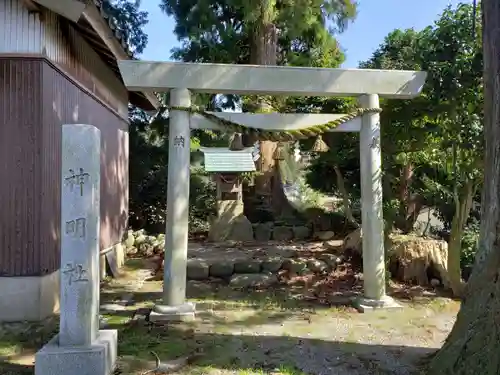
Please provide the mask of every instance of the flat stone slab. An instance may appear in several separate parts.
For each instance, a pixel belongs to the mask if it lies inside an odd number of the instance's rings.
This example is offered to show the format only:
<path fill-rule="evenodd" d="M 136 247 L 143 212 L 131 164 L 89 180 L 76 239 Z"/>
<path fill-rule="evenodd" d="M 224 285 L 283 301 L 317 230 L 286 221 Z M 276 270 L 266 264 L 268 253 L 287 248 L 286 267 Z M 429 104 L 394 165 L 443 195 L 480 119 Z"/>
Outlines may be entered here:
<path fill-rule="evenodd" d="M 149 316 L 149 322 L 167 322 L 190 321 L 195 319 L 195 315 L 196 307 L 194 303 L 188 302 L 184 304 L 179 306 L 174 306 L 156 305 L 151 312 Z"/>
<path fill-rule="evenodd" d="M 117 330 L 100 330 L 96 341 L 91 345 L 86 347 L 74 346 L 63 347 L 59 345 L 59 337 L 55 336 L 39 351 L 35 354 L 35 375 L 109 375 L 114 371 L 117 354 Z"/>
<path fill-rule="evenodd" d="M 357 297 L 352 300 L 353 305 L 360 313 L 368 312 L 380 309 L 402 309 L 402 305 L 401 305 L 395 300 L 389 296 L 385 296 L 379 300 L 364 298 L 366 297 Z"/>

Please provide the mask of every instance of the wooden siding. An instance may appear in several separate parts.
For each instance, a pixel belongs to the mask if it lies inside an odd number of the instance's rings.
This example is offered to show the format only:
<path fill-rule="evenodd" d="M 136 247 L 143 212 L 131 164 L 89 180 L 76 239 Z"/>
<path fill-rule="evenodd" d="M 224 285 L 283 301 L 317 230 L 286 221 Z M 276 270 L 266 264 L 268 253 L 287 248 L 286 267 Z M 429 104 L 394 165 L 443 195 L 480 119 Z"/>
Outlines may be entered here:
<path fill-rule="evenodd" d="M 0 178 L 3 182 L 0 189 L 0 276 L 42 275 L 50 273 L 59 268 L 61 149 L 61 128 L 62 124 L 81 123 L 94 125 L 101 130 L 101 248 L 106 248 L 120 241 L 127 225 L 128 209 L 128 126 L 127 122 L 89 94 L 45 59 L 0 59 L 0 93 Z"/>
<path fill-rule="evenodd" d="M 40 178 L 41 172 L 37 164 L 40 159 L 40 146 L 38 141 L 41 134 L 41 104 L 41 65 L 39 61 L 31 60 L 20 60 L 13 62 L 0 59 L 0 225 L 0 276 L 7 276 L 24 274 L 29 275 L 39 274 L 40 254 L 54 250 L 47 243 L 46 234 L 41 232 L 40 219 L 40 202 L 43 198 L 41 187 L 37 182 Z M 47 221 L 53 222 L 54 218 L 46 217 Z"/>
<path fill-rule="evenodd" d="M 35 13 L 29 13 L 20 0 L 0 0 L 0 53 L 41 53 L 42 49 L 43 40 L 42 36 L 44 27 L 40 19 L 40 15 Z"/>
<path fill-rule="evenodd" d="M 59 18 L 55 13 L 47 12 L 44 18 L 45 30 L 43 55 L 55 63 L 74 77 L 77 81 L 123 116 L 128 117 L 128 92 L 124 85 L 106 65 L 99 56 L 78 33 L 70 24 L 65 21 L 61 23 Z"/>
<path fill-rule="evenodd" d="M 45 56 L 77 80 L 83 86 L 109 105 L 124 117 L 128 115 L 128 93 L 122 82 L 102 60 L 98 55 L 68 22 L 62 19 L 53 12 L 45 11 L 41 14 L 31 13 L 23 6 L 21 0 L 0 0 L 0 54 L 39 54 Z"/>

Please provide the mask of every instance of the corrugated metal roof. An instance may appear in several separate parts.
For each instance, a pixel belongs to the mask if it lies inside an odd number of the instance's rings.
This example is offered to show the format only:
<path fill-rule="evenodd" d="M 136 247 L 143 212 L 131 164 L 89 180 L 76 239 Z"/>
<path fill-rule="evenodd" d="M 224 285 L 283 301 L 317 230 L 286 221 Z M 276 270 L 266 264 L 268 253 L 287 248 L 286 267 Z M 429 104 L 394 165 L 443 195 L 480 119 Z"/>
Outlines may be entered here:
<path fill-rule="evenodd" d="M 256 169 L 252 153 L 254 147 L 247 148 L 240 151 L 232 151 L 227 148 L 212 147 L 214 148 L 203 147 L 199 148 L 204 154 L 205 170 L 208 172 L 248 172 L 255 171 Z"/>

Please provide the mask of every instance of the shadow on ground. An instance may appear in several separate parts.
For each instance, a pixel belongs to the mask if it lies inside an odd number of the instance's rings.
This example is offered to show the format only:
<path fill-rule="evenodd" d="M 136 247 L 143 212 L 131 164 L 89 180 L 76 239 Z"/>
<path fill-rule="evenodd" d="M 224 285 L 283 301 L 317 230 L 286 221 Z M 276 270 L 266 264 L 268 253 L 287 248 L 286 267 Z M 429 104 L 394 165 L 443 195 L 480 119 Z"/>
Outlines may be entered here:
<path fill-rule="evenodd" d="M 207 333 L 197 332 L 196 329 L 177 326 L 159 327 L 141 327 L 137 326 L 123 329 L 120 335 L 119 353 L 124 358 L 120 364 L 122 371 L 129 374 L 152 366 L 150 351 L 154 351 L 164 362 L 185 356 L 192 358 L 192 364 L 180 374 L 209 374 L 215 370 L 226 370 L 228 374 L 271 373 L 294 374 L 406 375 L 418 374 L 421 361 L 435 350 L 427 348 L 375 345 L 332 341 L 302 337 L 295 337 L 264 335 Z"/>

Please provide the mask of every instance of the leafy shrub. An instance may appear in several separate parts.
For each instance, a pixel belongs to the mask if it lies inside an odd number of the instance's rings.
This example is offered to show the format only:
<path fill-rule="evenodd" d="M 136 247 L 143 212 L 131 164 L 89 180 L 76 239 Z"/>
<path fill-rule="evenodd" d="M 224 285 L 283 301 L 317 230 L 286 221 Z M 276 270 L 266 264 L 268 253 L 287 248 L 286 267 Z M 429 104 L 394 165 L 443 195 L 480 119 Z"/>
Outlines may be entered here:
<path fill-rule="evenodd" d="M 461 266 L 462 270 L 463 269 L 468 266 L 472 266 L 474 264 L 475 256 L 477 249 L 479 236 L 480 224 L 478 220 L 471 221 L 466 228 L 462 240 Z"/>

